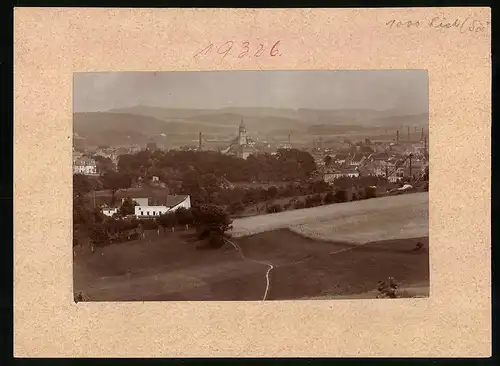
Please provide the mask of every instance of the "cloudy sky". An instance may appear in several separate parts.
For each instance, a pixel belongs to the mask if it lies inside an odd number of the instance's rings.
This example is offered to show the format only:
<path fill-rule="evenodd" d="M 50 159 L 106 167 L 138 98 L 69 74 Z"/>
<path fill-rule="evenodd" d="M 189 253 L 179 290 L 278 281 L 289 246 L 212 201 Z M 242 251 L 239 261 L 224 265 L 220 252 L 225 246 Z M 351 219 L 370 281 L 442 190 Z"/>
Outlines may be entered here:
<path fill-rule="evenodd" d="M 428 79 L 426 70 L 386 70 L 382 71 L 225 71 L 203 72 L 124 72 L 102 73 L 78 73 L 74 75 L 74 112 L 102 111 L 138 105 L 156 106 L 167 108 L 193 108 L 256 107 L 331 109 L 348 109 L 352 108 L 384 110 L 393 110 L 403 113 L 426 113 L 428 109 Z"/>

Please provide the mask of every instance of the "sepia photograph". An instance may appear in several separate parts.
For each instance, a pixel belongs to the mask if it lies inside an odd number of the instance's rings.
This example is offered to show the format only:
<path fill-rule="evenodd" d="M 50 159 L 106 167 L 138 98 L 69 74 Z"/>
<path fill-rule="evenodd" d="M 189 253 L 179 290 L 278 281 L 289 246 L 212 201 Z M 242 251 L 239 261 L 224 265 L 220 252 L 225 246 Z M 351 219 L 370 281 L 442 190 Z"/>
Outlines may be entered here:
<path fill-rule="evenodd" d="M 74 301 L 236 301 L 382 299 L 429 297 L 429 90 L 427 70 L 388 70 L 301 70 L 161 72 L 85 72 L 73 74 L 73 287 Z"/>

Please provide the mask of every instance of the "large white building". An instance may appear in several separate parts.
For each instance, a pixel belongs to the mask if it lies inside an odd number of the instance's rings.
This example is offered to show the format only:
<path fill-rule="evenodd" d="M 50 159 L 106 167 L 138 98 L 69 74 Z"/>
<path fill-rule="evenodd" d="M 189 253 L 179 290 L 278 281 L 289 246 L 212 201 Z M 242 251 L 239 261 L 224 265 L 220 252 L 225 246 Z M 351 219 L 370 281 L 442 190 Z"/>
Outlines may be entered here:
<path fill-rule="evenodd" d="M 173 212 L 182 207 L 186 209 L 192 208 L 191 207 L 190 195 L 170 195 L 163 198 L 131 198 L 131 200 L 137 204 L 134 209 L 134 215 L 139 218 L 152 218 L 157 217 L 168 212 Z M 118 212 L 118 207 L 104 207 L 102 210 L 103 214 L 110 217 Z M 122 202 L 126 199 L 124 198 Z"/>
<path fill-rule="evenodd" d="M 97 174 L 97 165 L 95 160 L 91 158 L 85 157 L 79 157 L 74 160 L 73 165 L 73 172 L 74 174 L 95 175 Z"/>
<path fill-rule="evenodd" d="M 143 218 L 150 217 L 155 217 L 159 216 L 168 212 L 174 212 L 178 209 L 182 207 L 186 209 L 192 208 L 191 207 L 190 195 L 170 195 L 162 199 L 150 199 L 146 198 L 140 199 L 132 199 L 139 204 L 135 207 L 135 216 Z"/>

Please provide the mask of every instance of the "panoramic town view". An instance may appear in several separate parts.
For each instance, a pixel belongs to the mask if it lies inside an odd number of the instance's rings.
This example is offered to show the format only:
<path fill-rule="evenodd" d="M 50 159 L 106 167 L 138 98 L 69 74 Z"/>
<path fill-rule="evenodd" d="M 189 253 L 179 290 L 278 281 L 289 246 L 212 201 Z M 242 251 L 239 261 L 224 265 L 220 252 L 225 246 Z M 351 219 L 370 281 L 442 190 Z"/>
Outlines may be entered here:
<path fill-rule="evenodd" d="M 76 73 L 73 88 L 73 264 L 75 301 L 257 301 L 317 299 L 409 298 L 429 296 L 429 180 L 428 79 L 426 70 L 375 70 L 371 71 L 257 71 Z"/>

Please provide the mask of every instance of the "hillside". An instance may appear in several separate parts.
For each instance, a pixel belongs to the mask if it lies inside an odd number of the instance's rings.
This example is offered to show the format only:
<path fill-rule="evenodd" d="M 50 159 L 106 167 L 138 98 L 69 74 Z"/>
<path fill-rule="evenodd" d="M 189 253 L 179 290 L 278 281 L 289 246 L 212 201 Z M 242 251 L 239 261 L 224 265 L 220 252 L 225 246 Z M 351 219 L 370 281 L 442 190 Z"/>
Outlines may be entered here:
<path fill-rule="evenodd" d="M 220 109 L 167 109 L 159 107 L 141 106 L 113 110 L 109 113 L 124 113 L 148 116 L 167 121 L 178 120 L 196 122 L 203 124 L 213 124 L 224 126 L 229 122 L 233 124 L 235 120 L 244 119 L 248 127 L 253 125 L 257 128 L 261 129 L 304 128 L 317 124 L 322 124 L 334 126 L 351 126 L 355 125 L 364 126 L 371 126 L 375 125 L 387 127 L 405 125 L 425 126 L 428 122 L 428 114 L 407 115 L 391 110 L 382 111 L 367 109 L 339 109 L 335 110 L 303 109 L 268 108 L 246 107 L 232 107 Z M 274 124 L 271 128 L 268 123 L 270 119 Z"/>
<path fill-rule="evenodd" d="M 217 110 L 199 109 L 166 109 L 158 107 L 137 106 L 105 112 L 74 113 L 74 132 L 82 137 L 85 144 L 92 145 L 104 144 L 108 145 L 145 144 L 153 138 L 164 145 L 186 144 L 196 142 L 200 131 L 209 139 L 229 140 L 236 135 L 239 122 L 243 120 L 251 137 L 284 140 L 290 132 L 296 141 L 299 136 L 301 140 L 312 140 L 314 135 L 367 135 L 374 134 L 378 135 L 406 126 L 417 127 L 419 131 L 422 127 L 427 131 L 428 115 L 394 115 L 389 111 L 379 111 L 358 109 L 332 110 L 325 110 L 234 107 Z M 167 135 L 160 138 L 162 134 Z"/>

